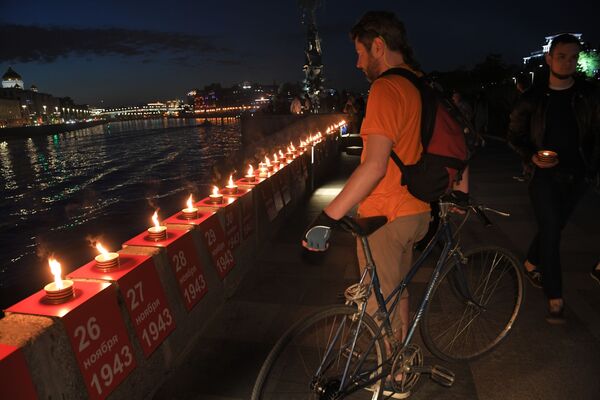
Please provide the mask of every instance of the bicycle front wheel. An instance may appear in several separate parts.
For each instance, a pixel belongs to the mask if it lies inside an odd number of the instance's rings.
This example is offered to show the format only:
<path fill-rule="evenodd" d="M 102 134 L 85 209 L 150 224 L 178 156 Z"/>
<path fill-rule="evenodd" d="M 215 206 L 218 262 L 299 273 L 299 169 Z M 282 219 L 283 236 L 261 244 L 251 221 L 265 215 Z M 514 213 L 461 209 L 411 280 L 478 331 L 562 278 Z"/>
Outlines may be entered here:
<path fill-rule="evenodd" d="M 487 353 L 500 343 L 510 332 L 516 319 L 523 301 L 524 289 L 522 274 L 518 262 L 514 256 L 505 249 L 490 246 L 471 250 L 464 253 L 465 263 L 454 262 L 444 269 L 426 308 L 421 326 L 421 332 L 425 345 L 435 356 L 448 361 L 473 359 Z"/>
<path fill-rule="evenodd" d="M 318 312 L 292 327 L 276 344 L 263 364 L 252 393 L 252 400 L 339 399 L 373 400 L 379 399 L 382 391 L 381 380 L 370 382 L 375 377 L 382 372 L 385 355 L 384 341 L 378 334 L 379 328 L 370 316 L 365 314 L 361 322 L 358 321 L 359 313 L 355 307 L 339 305 L 331 307 Z M 345 395 L 340 394 L 340 387 L 349 358 L 350 362 L 346 376 Z"/>

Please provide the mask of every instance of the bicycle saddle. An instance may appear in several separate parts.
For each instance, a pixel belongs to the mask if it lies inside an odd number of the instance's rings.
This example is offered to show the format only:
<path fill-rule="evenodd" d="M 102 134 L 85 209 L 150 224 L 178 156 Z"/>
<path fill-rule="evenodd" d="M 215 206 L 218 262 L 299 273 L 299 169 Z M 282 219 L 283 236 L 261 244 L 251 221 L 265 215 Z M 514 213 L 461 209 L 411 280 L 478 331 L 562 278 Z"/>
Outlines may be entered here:
<path fill-rule="evenodd" d="M 368 236 L 387 223 L 387 217 L 383 216 L 378 216 L 362 218 L 356 218 L 345 216 L 340 221 L 340 226 L 344 229 L 357 235 L 358 236 Z"/>

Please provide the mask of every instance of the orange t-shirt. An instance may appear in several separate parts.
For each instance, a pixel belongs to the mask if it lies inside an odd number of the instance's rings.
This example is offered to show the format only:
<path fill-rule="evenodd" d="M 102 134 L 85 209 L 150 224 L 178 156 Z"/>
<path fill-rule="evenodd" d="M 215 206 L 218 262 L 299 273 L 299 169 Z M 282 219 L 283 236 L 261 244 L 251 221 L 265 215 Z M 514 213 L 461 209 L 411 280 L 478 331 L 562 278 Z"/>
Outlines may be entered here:
<path fill-rule="evenodd" d="M 417 88 L 405 78 L 397 75 L 388 75 L 375 80 L 372 85 L 368 99 L 365 117 L 360 132 L 363 142 L 363 158 L 366 153 L 367 139 L 370 134 L 388 137 L 393 143 L 393 149 L 405 165 L 415 164 L 420 158 L 422 151 L 422 146 L 420 138 L 421 104 L 420 94 Z M 386 174 L 374 189 L 360 204 L 358 210 L 361 217 L 385 215 L 389 221 L 401 216 L 411 215 L 429 211 L 429 204 L 416 198 L 409 193 L 406 187 L 401 185 L 401 172 L 398 166 L 389 158 Z"/>

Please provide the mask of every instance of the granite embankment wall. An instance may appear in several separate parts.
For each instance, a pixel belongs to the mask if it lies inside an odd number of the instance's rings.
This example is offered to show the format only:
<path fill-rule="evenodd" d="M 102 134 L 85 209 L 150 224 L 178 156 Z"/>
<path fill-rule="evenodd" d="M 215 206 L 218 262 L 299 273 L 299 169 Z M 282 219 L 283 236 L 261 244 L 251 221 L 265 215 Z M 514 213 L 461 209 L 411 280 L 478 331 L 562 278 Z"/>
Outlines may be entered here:
<path fill-rule="evenodd" d="M 0 399 L 34 398 L 55 399 L 136 399 L 150 397 L 169 374 L 181 365 L 211 319 L 218 315 L 228 297 L 235 292 L 242 277 L 252 269 L 257 251 L 265 239 L 276 232 L 312 189 L 315 181 L 324 178 L 336 161 L 339 141 L 338 128 L 326 135 L 326 128 L 342 120 L 339 116 L 311 116 L 311 128 L 301 129 L 292 125 L 255 142 L 257 146 L 272 146 L 271 151 L 285 150 L 291 138 L 297 146 L 297 138 L 321 131 L 324 136 L 266 178 L 239 179 L 237 194 L 223 189 L 223 204 L 214 204 L 206 197 L 194 205 L 199 211 L 196 219 L 187 220 L 179 213 L 165 219 L 161 224 L 167 227 L 167 238 L 156 242 L 148 240 L 146 231 L 127 241 L 119 252 L 120 266 L 112 270 L 101 270 L 93 260 L 68 275 L 75 288 L 75 296 L 63 304 L 49 304 L 43 290 L 6 309 L 6 318 L 0 319 Z"/>

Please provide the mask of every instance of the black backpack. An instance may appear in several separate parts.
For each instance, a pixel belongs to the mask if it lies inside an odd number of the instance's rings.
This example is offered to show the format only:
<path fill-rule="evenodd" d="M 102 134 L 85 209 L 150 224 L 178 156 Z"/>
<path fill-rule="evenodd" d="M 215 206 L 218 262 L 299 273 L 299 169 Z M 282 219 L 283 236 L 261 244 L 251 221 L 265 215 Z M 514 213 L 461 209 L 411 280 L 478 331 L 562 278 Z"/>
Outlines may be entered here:
<path fill-rule="evenodd" d="M 391 68 L 379 76 L 394 75 L 399 75 L 409 80 L 420 92 L 422 105 L 421 126 L 421 139 L 423 152 L 418 162 L 412 165 L 405 165 L 392 149 L 390 156 L 402 171 L 402 185 L 406 185 L 409 192 L 415 197 L 426 202 L 435 201 L 451 190 L 454 183 L 460 181 L 462 172 L 466 167 L 473 154 L 482 142 L 480 136 L 476 133 L 471 124 L 462 114 L 451 101 L 444 97 L 443 93 L 430 85 L 426 78 L 420 77 L 405 68 Z"/>

